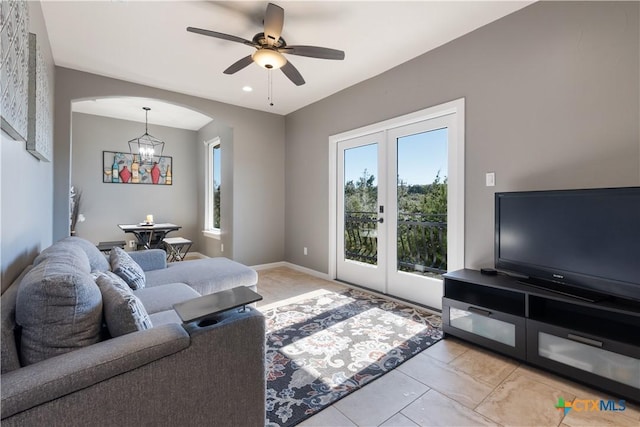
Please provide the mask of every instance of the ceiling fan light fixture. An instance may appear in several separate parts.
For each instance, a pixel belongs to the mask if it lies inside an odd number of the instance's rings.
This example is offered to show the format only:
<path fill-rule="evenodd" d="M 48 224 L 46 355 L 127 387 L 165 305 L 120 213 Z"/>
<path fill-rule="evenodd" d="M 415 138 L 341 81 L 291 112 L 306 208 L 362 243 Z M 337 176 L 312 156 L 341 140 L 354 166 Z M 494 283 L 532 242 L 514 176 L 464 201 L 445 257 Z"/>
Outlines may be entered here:
<path fill-rule="evenodd" d="M 287 63 L 287 59 L 280 53 L 275 50 L 268 48 L 262 48 L 254 52 L 252 56 L 253 61 L 262 67 L 266 69 L 279 69 Z"/>

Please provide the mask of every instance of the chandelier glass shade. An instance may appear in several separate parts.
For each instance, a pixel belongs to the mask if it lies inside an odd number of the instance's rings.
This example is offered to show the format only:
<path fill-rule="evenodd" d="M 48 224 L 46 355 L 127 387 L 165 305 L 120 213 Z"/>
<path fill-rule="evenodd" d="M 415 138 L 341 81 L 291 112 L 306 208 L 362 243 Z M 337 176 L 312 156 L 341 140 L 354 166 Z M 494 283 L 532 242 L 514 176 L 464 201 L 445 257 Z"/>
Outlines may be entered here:
<path fill-rule="evenodd" d="M 164 142 L 148 133 L 148 111 L 150 111 L 150 107 L 142 107 L 145 112 L 145 132 L 142 136 L 132 139 L 128 142 L 130 149 L 131 155 L 138 155 L 140 163 L 152 163 L 157 158 L 161 157 L 164 149 Z"/>

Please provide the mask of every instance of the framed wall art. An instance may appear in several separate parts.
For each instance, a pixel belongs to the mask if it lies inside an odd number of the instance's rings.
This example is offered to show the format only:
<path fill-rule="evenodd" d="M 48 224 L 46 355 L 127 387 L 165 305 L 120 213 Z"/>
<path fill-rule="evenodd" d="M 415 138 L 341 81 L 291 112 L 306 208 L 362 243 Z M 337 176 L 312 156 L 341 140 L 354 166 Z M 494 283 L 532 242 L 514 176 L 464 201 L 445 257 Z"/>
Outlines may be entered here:
<path fill-rule="evenodd" d="M 103 151 L 103 164 L 102 177 L 103 183 L 134 184 L 167 185 L 172 185 L 173 178 L 172 171 L 172 157 L 168 156 L 155 157 L 153 161 L 143 161 L 137 156 L 130 153 Z"/>
<path fill-rule="evenodd" d="M 1 129 L 15 140 L 26 141 L 28 132 L 28 84 L 29 58 L 28 5 L 26 1 L 0 1 L 0 35 L 2 47 L 0 51 L 1 55 L 0 79 L 1 83 L 0 105 Z"/>
<path fill-rule="evenodd" d="M 28 132 L 26 148 L 29 152 L 37 158 L 44 161 L 51 161 L 53 155 L 52 150 L 52 129 L 50 115 L 50 94 L 48 84 L 47 67 L 35 34 L 29 33 L 29 80 L 28 121 Z"/>

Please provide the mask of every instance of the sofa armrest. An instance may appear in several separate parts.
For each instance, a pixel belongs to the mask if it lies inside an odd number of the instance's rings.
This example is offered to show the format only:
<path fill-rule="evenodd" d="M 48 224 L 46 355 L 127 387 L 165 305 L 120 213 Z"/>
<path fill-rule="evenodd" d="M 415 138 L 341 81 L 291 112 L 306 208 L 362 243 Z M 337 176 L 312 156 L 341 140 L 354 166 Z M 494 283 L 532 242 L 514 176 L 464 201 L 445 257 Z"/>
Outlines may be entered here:
<path fill-rule="evenodd" d="M 63 426 L 74 425 L 165 425 L 200 426 L 221 423 L 228 427 L 260 426 L 265 424 L 265 323 L 263 315 L 255 309 L 248 309 L 244 312 L 232 311 L 217 317 L 218 323 L 206 326 L 196 324 L 182 325 L 174 324 L 190 342 L 187 348 L 104 380 L 50 400 L 49 395 L 43 403 L 18 413 L 15 402 L 10 402 L 11 407 L 6 409 L 4 399 L 6 374 L 2 376 L 3 410 L 2 427 L 40 425 L 46 420 L 47 425 Z M 13 378 L 10 387 L 22 387 Z M 29 375 L 23 375 L 24 381 L 29 381 Z"/>
<path fill-rule="evenodd" d="M 17 413 L 85 388 L 110 378 L 127 372 L 184 349 L 190 345 L 190 337 L 180 324 L 166 324 L 147 330 L 129 334 L 98 343 L 85 348 L 48 359 L 7 373 L 2 375 L 1 402 L 1 415 L 3 419 Z"/>
<path fill-rule="evenodd" d="M 135 262 L 141 266 L 144 271 L 148 271 L 161 269 L 165 269 L 167 265 L 166 259 L 167 255 L 165 251 L 161 249 L 151 249 L 149 250 L 145 250 L 130 252 L 128 253 Z"/>

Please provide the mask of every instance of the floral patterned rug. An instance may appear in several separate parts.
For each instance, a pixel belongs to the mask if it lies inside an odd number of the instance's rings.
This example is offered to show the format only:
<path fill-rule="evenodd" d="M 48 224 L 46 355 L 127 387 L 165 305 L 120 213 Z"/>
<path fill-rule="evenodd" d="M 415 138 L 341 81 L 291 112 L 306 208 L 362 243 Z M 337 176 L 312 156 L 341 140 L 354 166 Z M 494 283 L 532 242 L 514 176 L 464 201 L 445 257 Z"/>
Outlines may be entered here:
<path fill-rule="evenodd" d="M 340 293 L 329 293 L 306 300 L 277 307 L 264 312 L 267 324 L 267 339 L 266 362 L 267 370 L 266 425 L 270 427 L 295 425 L 342 398 L 388 372 L 442 338 L 441 320 L 439 316 L 357 290 L 347 290 Z"/>

